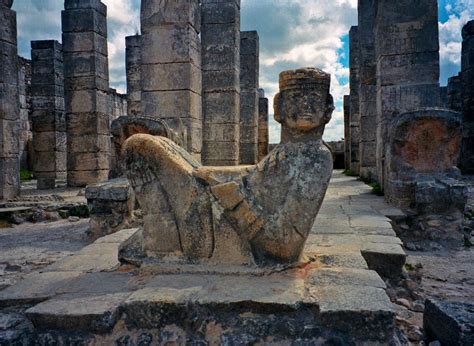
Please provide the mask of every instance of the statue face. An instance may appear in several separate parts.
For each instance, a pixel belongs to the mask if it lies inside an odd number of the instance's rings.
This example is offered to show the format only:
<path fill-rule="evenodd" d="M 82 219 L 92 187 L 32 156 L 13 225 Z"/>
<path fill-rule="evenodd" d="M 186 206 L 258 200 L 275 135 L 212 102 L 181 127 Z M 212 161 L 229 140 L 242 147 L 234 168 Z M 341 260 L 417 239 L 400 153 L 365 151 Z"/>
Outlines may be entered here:
<path fill-rule="evenodd" d="M 284 126 L 297 130 L 305 132 L 324 126 L 330 121 L 332 112 L 334 108 L 332 100 L 332 96 L 317 90 L 291 90 L 282 92 L 275 97 L 275 119 Z"/>

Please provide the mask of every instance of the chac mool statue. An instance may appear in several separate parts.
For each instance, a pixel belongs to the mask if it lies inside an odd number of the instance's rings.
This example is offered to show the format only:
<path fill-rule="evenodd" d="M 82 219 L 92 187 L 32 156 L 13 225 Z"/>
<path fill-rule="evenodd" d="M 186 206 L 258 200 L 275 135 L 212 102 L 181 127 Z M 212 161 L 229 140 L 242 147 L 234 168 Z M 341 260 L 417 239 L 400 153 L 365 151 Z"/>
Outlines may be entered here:
<path fill-rule="evenodd" d="M 330 75 L 318 69 L 307 68 L 280 73 L 280 92 L 274 99 L 275 118 L 282 126 L 281 143 L 269 154 L 256 165 L 233 167 L 206 167 L 199 164 L 189 153 L 167 138 L 148 135 L 135 135 L 128 139 L 124 146 L 128 177 L 144 214 L 144 228 L 139 245 L 145 257 L 167 261 L 176 259 L 189 263 L 265 265 L 290 264 L 298 261 L 324 198 L 332 172 L 332 157 L 322 140 L 325 125 L 329 122 L 334 108 L 330 88 Z"/>

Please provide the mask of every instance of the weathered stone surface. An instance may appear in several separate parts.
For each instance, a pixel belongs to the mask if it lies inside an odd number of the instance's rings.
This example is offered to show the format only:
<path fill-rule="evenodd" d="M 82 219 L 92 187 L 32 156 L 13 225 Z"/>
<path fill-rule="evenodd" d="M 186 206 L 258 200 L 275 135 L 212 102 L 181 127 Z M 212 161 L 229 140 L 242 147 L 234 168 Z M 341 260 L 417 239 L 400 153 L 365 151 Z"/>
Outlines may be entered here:
<path fill-rule="evenodd" d="M 0 126 L 2 130 L 0 136 L 0 199 L 11 199 L 17 196 L 20 188 L 19 177 L 20 162 L 19 158 L 20 154 L 20 114 L 19 109 L 18 76 L 17 35 L 16 20 L 16 13 L 10 9 L 12 2 L 8 1 L 4 1 L 0 7 L 0 50 L 2 53 L 0 56 Z"/>
<path fill-rule="evenodd" d="M 269 127 L 268 123 L 269 111 L 268 98 L 265 98 L 265 94 L 263 89 L 259 89 L 259 111 L 258 134 L 258 155 L 257 159 L 260 161 L 268 154 L 269 150 Z"/>
<path fill-rule="evenodd" d="M 376 114 L 377 110 L 376 105 L 376 70 L 377 66 L 375 50 L 375 39 L 373 30 L 375 19 L 375 13 L 376 5 L 374 0 L 359 0 L 358 5 L 358 14 L 359 18 L 358 23 L 359 53 L 359 93 L 360 135 L 359 150 L 360 172 L 360 176 L 370 181 L 376 179 Z"/>
<path fill-rule="evenodd" d="M 330 154 L 321 141 L 322 132 L 334 108 L 329 90 L 330 76 L 316 68 L 283 72 L 280 77 L 281 92 L 275 100 L 276 120 L 283 124 L 282 144 L 256 166 L 232 168 L 201 167 L 191 156 L 172 142 L 164 138 L 141 135 L 132 136 L 125 144 L 128 177 L 144 212 L 145 227 L 143 236 L 145 253 L 149 256 L 162 257 L 171 253 L 182 253 L 185 258 L 214 263 L 254 263 L 262 265 L 278 262 L 293 262 L 298 260 L 309 231 L 319 208 L 331 173 L 332 161 Z M 300 186 L 302 173 L 307 172 L 308 161 L 315 167 L 310 176 L 304 179 L 317 179 L 319 184 L 312 184 L 310 189 Z M 309 102 L 316 111 L 309 117 L 300 114 Z M 174 248 L 160 245 L 164 239 L 179 239 Z M 291 198 L 293 189 L 299 193 Z M 242 186 L 245 179 L 246 187 Z M 304 209 L 304 215 L 299 214 Z"/>
<path fill-rule="evenodd" d="M 89 234 L 94 239 L 116 232 L 122 229 L 127 229 L 134 224 L 133 216 L 133 212 L 135 208 L 135 198 L 132 190 L 127 180 L 123 178 L 110 180 L 104 183 L 96 184 L 87 186 L 85 194 L 88 202 L 88 206 L 90 213 L 90 227 Z"/>
<path fill-rule="evenodd" d="M 141 114 L 141 64 L 141 36 L 138 35 L 126 37 L 126 62 L 127 84 L 127 107 L 128 105 L 127 114 L 130 116 L 137 116 Z"/>
<path fill-rule="evenodd" d="M 350 135 L 351 131 L 350 120 L 350 95 L 344 95 L 343 103 L 344 117 L 344 148 L 345 166 L 345 170 L 349 170 L 350 169 L 351 155 L 351 142 Z"/>
<path fill-rule="evenodd" d="M 78 2 L 77 0 L 67 0 L 62 15 L 63 43 L 66 48 L 64 55 L 65 102 L 67 115 L 68 155 L 68 167 L 67 180 L 69 186 L 82 186 L 100 181 L 107 177 L 110 164 L 110 141 L 103 141 L 99 139 L 100 135 L 110 135 L 110 122 L 109 115 L 112 111 L 108 83 L 108 62 L 106 41 L 107 37 L 106 6 L 99 1 Z M 97 136 L 97 140 L 89 152 L 85 153 L 81 148 L 80 139 L 84 136 Z M 84 51 L 87 46 L 92 49 Z"/>
<path fill-rule="evenodd" d="M 469 129 L 473 128 L 474 120 L 474 93 L 473 89 L 474 83 L 474 21 L 469 21 L 463 28 L 462 32 L 463 40 L 462 49 L 461 70 L 462 98 L 463 100 L 462 105 L 463 119 L 465 127 Z M 468 130 L 463 134 L 463 139 L 461 159 L 461 166 L 466 173 L 474 173 L 474 152 L 473 148 L 474 138 L 474 133 Z"/>
<path fill-rule="evenodd" d="M 425 303 L 425 308 L 423 316 L 423 327 L 428 338 L 428 341 L 437 341 L 447 345 L 469 345 L 474 343 L 474 304 L 458 302 L 444 302 L 432 299 L 427 299 Z"/>
<path fill-rule="evenodd" d="M 37 189 L 54 189 L 56 178 L 62 178 L 66 176 L 66 152 L 67 148 L 66 131 L 66 121 L 64 97 L 64 89 L 62 47 L 57 41 L 31 41 L 32 53 L 32 111 L 34 163 L 33 169 L 37 178 Z M 43 166 L 45 162 L 50 163 L 48 167 Z"/>
<path fill-rule="evenodd" d="M 440 104 L 439 82 L 439 56 L 438 23 L 438 9 L 436 0 L 425 0 L 418 2 L 415 6 L 409 1 L 392 2 L 383 0 L 376 3 L 375 30 L 374 29 L 377 66 L 377 145 L 376 153 L 378 182 L 385 188 L 385 162 L 385 158 L 392 121 L 402 113 L 425 107 L 436 107 Z"/>
<path fill-rule="evenodd" d="M 259 109 L 258 111 L 259 101 L 258 91 L 259 85 L 259 39 L 257 31 L 249 31 L 247 32 L 241 32 L 240 66 L 240 154 L 240 164 L 256 164 L 258 157 L 258 127 Z"/>
<path fill-rule="evenodd" d="M 164 119 L 179 118 L 187 128 L 187 149 L 192 155 L 200 160 L 202 145 L 202 99 L 201 42 L 199 38 L 201 16 L 199 2 L 195 0 L 163 1 L 153 0 L 142 1 L 141 12 L 141 76 L 141 114 L 145 117 Z M 197 119 L 200 123 L 199 128 L 196 124 Z"/>
<path fill-rule="evenodd" d="M 239 122 L 240 114 L 240 30 L 240 4 L 234 0 L 229 0 L 217 2 L 211 0 L 203 2 L 201 7 L 202 19 L 202 45 L 203 93 L 203 145 L 202 160 L 205 165 L 215 164 L 221 162 L 228 162 L 232 165 L 239 165 L 239 126 L 234 126 Z M 226 148 L 233 148 L 233 150 L 226 150 Z M 219 149 L 222 144 L 222 150 Z"/>
<path fill-rule="evenodd" d="M 359 98 L 360 70 L 360 52 L 358 28 L 357 26 L 353 26 L 349 32 L 350 58 L 350 116 L 350 136 L 351 144 L 350 146 L 351 150 L 350 157 L 351 161 L 350 165 L 350 169 L 353 174 L 360 174 L 360 152 L 359 148 L 360 144 L 360 102 Z"/>

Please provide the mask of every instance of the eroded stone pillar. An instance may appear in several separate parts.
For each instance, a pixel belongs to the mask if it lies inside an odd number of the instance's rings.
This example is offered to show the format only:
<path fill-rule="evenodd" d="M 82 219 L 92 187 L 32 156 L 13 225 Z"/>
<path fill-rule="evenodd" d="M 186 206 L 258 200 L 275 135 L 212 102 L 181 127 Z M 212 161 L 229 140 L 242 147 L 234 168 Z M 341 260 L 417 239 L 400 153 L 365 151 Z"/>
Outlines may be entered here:
<path fill-rule="evenodd" d="M 448 79 L 447 94 L 447 107 L 458 112 L 462 112 L 463 105 L 463 100 L 462 96 L 463 94 L 463 90 L 461 78 L 460 74 Z"/>
<path fill-rule="evenodd" d="M 462 48 L 461 76 L 463 93 L 462 94 L 463 101 L 462 105 L 463 113 L 463 126 L 464 128 L 461 161 L 461 165 L 464 172 L 470 174 L 474 173 L 474 21 L 469 21 L 464 27 L 462 31 L 463 41 Z"/>
<path fill-rule="evenodd" d="M 67 182 L 69 186 L 84 186 L 107 179 L 110 165 L 110 121 L 108 112 L 109 108 L 109 83 L 107 37 L 107 7 L 99 0 L 82 1 L 72 0 L 65 0 L 65 9 L 62 13 L 65 99 L 67 118 L 68 155 L 67 162 Z"/>
<path fill-rule="evenodd" d="M 203 149 L 202 160 L 205 165 L 216 166 L 233 166 L 239 164 L 239 147 L 240 139 L 239 135 L 240 105 L 240 0 L 202 0 L 202 59 L 203 81 Z"/>
<path fill-rule="evenodd" d="M 19 158 L 20 120 L 18 86 L 18 69 L 16 12 L 11 9 L 13 1 L 0 1 L 0 124 L 1 128 L 0 139 L 0 199 L 11 199 L 17 196 L 19 192 L 20 186 L 19 172 L 20 168 Z"/>
<path fill-rule="evenodd" d="M 349 95 L 345 95 L 343 99 L 344 121 L 344 144 L 345 170 L 349 170 L 350 168 L 350 164 L 351 160 L 350 156 L 351 150 L 351 142 L 350 135 L 351 131 L 350 124 L 350 97 Z"/>
<path fill-rule="evenodd" d="M 256 31 L 241 32 L 241 44 L 240 59 L 241 63 L 240 80 L 241 93 L 240 104 L 240 164 L 253 164 L 257 162 L 258 140 L 258 102 L 259 72 L 259 37 Z"/>
<path fill-rule="evenodd" d="M 440 101 L 439 84 L 439 50 L 438 11 L 437 0 L 422 0 L 418 1 L 404 0 L 399 1 L 387 0 L 378 0 L 376 4 L 375 31 L 375 38 L 377 65 L 377 173 L 379 181 L 383 186 L 387 175 L 391 173 L 385 171 L 385 160 L 387 143 L 393 122 L 402 113 L 418 109 L 422 107 L 431 107 L 438 106 Z"/>
<path fill-rule="evenodd" d="M 56 185 L 56 179 L 62 179 L 66 178 L 67 146 L 66 123 L 64 96 L 63 58 L 62 45 L 56 41 L 51 40 L 47 41 L 31 41 L 32 73 L 32 84 L 31 88 L 32 98 L 33 151 L 34 152 L 33 169 L 37 182 L 37 189 L 54 189 Z"/>
<path fill-rule="evenodd" d="M 165 120 L 173 127 L 175 123 L 180 122 L 185 125 L 187 132 L 187 149 L 195 158 L 200 159 L 202 144 L 202 98 L 201 43 L 199 37 L 201 19 L 199 0 L 141 0 L 141 17 L 142 51 L 141 58 L 142 92 L 141 97 L 142 115 Z"/>
<path fill-rule="evenodd" d="M 258 134 L 258 163 L 268 154 L 269 150 L 269 100 L 265 96 L 264 89 L 259 89 L 259 111 Z"/>
<path fill-rule="evenodd" d="M 375 46 L 375 40 L 373 30 L 375 15 L 375 0 L 358 0 L 358 28 L 360 63 L 359 105 L 360 109 L 360 148 L 359 146 L 360 173 L 361 177 L 370 180 L 375 180 L 377 175 L 376 168 L 376 69 Z"/>
<path fill-rule="evenodd" d="M 128 116 L 139 116 L 141 113 L 141 46 L 141 35 L 135 35 L 126 37 L 126 67 L 127 89 L 127 112 Z"/>
<path fill-rule="evenodd" d="M 20 166 L 21 169 L 32 170 L 32 164 L 30 164 L 32 157 L 31 153 L 32 149 L 31 140 L 32 142 L 32 130 L 30 125 L 31 101 L 31 60 L 19 57 L 18 76 L 19 107 L 20 107 L 19 113 L 20 123 L 20 140 L 19 144 Z"/>
<path fill-rule="evenodd" d="M 359 95 L 360 73 L 360 56 L 358 26 L 352 26 L 349 33 L 350 55 L 350 132 L 351 148 L 350 159 L 351 157 L 350 168 L 351 172 L 358 175 L 360 172 L 360 158 L 359 160 L 360 152 L 359 148 L 360 146 L 360 110 Z"/>

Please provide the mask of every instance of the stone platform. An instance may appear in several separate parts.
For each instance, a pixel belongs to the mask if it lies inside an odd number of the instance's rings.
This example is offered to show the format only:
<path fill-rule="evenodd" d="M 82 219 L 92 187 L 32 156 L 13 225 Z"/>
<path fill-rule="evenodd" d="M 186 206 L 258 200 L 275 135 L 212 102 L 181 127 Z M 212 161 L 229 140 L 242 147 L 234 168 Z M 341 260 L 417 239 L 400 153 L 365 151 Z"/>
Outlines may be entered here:
<path fill-rule="evenodd" d="M 290 269 L 250 274 L 207 268 L 207 273 L 193 274 L 178 271 L 165 274 L 155 274 L 151 269 L 120 265 L 117 256 L 120 244 L 131 237 L 138 229 L 125 230 L 99 239 L 79 252 L 29 276 L 25 280 L 0 292 L 0 345 L 14 341 L 26 343 L 33 340 L 38 344 L 65 344 L 95 342 L 99 344 L 118 344 L 122 345 L 205 342 L 212 344 L 246 344 L 260 342 L 301 342 L 319 344 L 330 341 L 340 344 L 352 344 L 369 341 L 384 344 L 393 341 L 395 320 L 391 302 L 385 292 L 386 285 L 377 272 L 391 278 L 401 271 L 405 257 L 399 241 L 395 236 L 386 217 L 401 213 L 385 205 L 382 198 L 370 194 L 370 189 L 361 183 L 335 172 L 328 194 L 305 250 L 305 264 Z"/>

